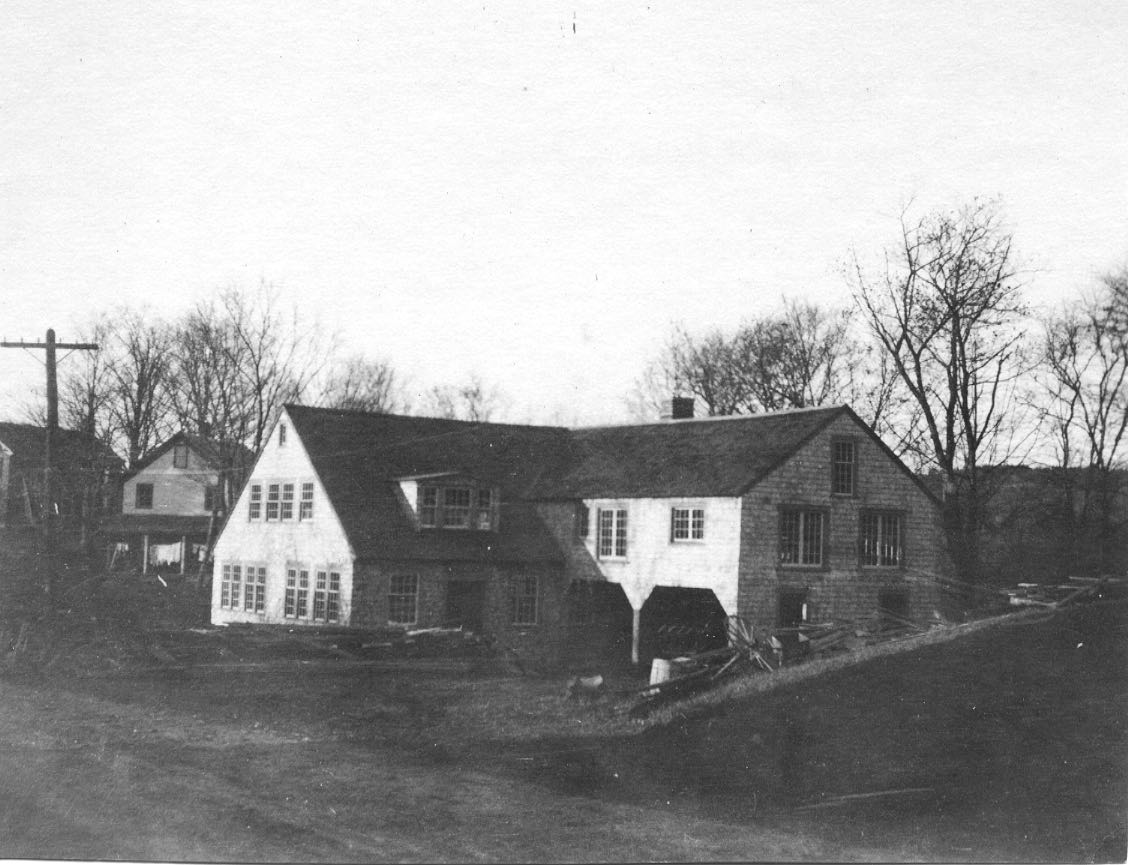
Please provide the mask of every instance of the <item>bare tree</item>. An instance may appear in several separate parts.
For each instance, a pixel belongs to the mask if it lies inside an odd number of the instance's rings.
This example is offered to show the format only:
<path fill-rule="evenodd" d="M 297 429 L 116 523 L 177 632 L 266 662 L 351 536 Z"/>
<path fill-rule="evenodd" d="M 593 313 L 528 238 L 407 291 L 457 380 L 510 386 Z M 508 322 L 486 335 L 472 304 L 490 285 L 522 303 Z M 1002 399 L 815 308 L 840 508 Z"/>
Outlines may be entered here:
<path fill-rule="evenodd" d="M 164 323 L 147 321 L 143 313 L 121 308 L 115 315 L 115 325 L 110 339 L 111 357 L 109 365 L 110 387 L 110 413 L 120 448 L 126 456 L 127 466 L 132 466 L 149 450 L 171 432 L 172 422 L 168 383 L 172 334 Z"/>
<path fill-rule="evenodd" d="M 330 408 L 365 411 L 379 413 L 389 413 L 408 410 L 407 398 L 394 368 L 389 362 L 382 360 L 371 360 L 361 355 L 353 355 L 336 364 L 324 386 L 320 404 Z"/>
<path fill-rule="evenodd" d="M 462 385 L 434 386 L 429 393 L 425 411 L 433 416 L 444 418 L 488 422 L 502 409 L 504 398 L 499 389 L 494 386 L 487 385 L 478 374 L 472 373 Z"/>
<path fill-rule="evenodd" d="M 1128 268 L 1103 276 L 1097 289 L 1064 307 L 1046 322 L 1044 349 L 1044 385 L 1051 399 L 1047 414 L 1056 443 L 1069 516 L 1074 519 L 1075 561 L 1091 560 L 1097 571 L 1108 573 L 1115 567 L 1117 544 L 1114 506 L 1120 484 L 1116 469 L 1124 464 L 1125 433 L 1128 428 Z"/>
<path fill-rule="evenodd" d="M 884 270 L 876 275 L 866 274 L 856 255 L 848 272 L 856 300 L 872 334 L 890 360 L 909 397 L 905 421 L 918 425 L 919 436 L 905 438 L 905 445 L 916 448 L 919 464 L 939 468 L 945 481 L 945 523 L 951 552 L 964 582 L 973 587 L 980 582 L 980 540 L 985 505 L 990 496 L 987 466 L 1004 462 L 1014 455 L 1017 386 L 1025 370 L 1023 348 L 1025 309 L 1013 259 L 1011 235 L 1002 228 L 996 205 L 977 202 L 954 213 L 935 213 L 910 224 L 903 214 L 899 246 L 886 252 Z"/>

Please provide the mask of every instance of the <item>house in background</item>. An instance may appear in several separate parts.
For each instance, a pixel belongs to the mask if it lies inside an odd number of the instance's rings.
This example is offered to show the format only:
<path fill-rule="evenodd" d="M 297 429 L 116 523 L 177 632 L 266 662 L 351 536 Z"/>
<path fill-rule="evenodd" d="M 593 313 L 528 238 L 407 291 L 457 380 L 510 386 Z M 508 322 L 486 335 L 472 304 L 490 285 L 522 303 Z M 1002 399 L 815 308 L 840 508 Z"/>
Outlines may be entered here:
<path fill-rule="evenodd" d="M 54 441 L 53 462 L 55 470 L 55 506 L 59 519 L 59 530 L 78 536 L 95 525 L 104 515 L 116 511 L 118 485 L 122 469 L 122 461 L 109 446 L 95 437 L 76 430 L 57 429 Z M 46 501 L 45 484 L 45 429 L 39 426 L 19 423 L 0 422 L 0 526 L 26 526 L 39 524 Z"/>
<path fill-rule="evenodd" d="M 122 507 L 120 516 L 105 527 L 107 537 L 113 539 L 115 553 L 124 552 L 143 573 L 171 566 L 185 574 L 189 562 L 203 562 L 210 542 L 217 538 L 227 511 L 226 502 L 238 493 L 251 453 L 240 445 L 231 446 L 180 431 L 147 454 L 125 475 L 122 487 Z"/>
<path fill-rule="evenodd" d="M 852 410 L 845 406 L 696 421 L 682 400 L 675 419 L 662 423 L 578 429 L 453 421 L 287 406 L 262 452 L 215 548 L 212 621 L 367 626 L 465 625 L 532 654 L 555 658 L 576 645 L 617 652 L 638 662 L 658 650 L 656 636 L 666 624 L 714 631 L 723 640 L 725 617 L 738 617 L 761 629 L 887 615 L 920 618 L 931 615 L 939 601 L 936 577 L 944 566 L 937 501 Z"/>

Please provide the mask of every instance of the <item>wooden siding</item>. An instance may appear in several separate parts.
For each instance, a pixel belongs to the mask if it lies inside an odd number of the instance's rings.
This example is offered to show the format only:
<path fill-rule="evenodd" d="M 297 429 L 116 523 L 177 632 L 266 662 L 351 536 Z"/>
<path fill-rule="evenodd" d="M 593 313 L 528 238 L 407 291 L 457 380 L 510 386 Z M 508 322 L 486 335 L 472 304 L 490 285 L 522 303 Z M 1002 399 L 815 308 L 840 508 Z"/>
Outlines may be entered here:
<path fill-rule="evenodd" d="M 211 512 L 204 508 L 206 486 L 219 484 L 219 476 L 216 470 L 202 461 L 196 452 L 189 448 L 187 468 L 178 468 L 173 465 L 175 447 L 171 448 L 123 484 L 123 514 L 167 515 L 174 516 L 206 516 Z M 138 483 L 147 483 L 153 486 L 152 508 L 136 509 L 136 487 Z"/>
<path fill-rule="evenodd" d="M 939 593 L 933 578 L 942 572 L 944 559 L 939 512 L 933 500 L 850 417 L 843 417 L 829 426 L 745 495 L 741 519 L 739 614 L 759 627 L 775 625 L 780 589 L 807 589 L 813 620 L 857 619 L 877 614 L 879 591 L 888 588 L 902 588 L 908 591 L 910 616 L 925 620 L 939 604 Z M 785 506 L 820 508 L 826 515 L 823 567 L 786 566 L 779 563 L 780 509 Z M 860 516 L 865 509 L 898 511 L 903 521 L 904 566 L 889 568 L 861 567 L 859 552 Z M 831 494 L 831 442 L 840 437 L 852 438 L 856 444 L 855 495 Z"/>

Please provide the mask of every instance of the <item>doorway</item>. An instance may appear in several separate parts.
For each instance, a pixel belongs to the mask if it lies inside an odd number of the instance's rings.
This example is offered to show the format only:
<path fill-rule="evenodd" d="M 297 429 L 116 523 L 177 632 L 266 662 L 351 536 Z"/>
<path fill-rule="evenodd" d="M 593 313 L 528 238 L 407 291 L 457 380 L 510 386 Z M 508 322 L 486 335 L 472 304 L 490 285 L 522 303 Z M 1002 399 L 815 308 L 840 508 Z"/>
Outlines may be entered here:
<path fill-rule="evenodd" d="M 445 627 L 459 627 L 480 634 L 484 629 L 485 585 L 484 581 L 452 580 L 447 585 L 445 612 L 443 623 Z"/>

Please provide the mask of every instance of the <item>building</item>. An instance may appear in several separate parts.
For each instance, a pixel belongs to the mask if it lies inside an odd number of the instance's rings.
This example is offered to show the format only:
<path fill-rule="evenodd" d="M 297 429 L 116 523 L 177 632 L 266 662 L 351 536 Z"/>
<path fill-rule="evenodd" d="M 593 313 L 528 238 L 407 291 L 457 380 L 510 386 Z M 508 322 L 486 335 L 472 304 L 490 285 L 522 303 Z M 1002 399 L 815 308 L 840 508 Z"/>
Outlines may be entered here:
<path fill-rule="evenodd" d="M 847 406 L 748 416 L 578 429 L 467 422 L 286 406 L 216 545 L 212 621 L 419 627 L 458 624 L 488 632 L 515 649 L 553 656 L 573 642 L 598 643 L 600 634 L 619 636 L 635 661 L 647 656 L 647 641 L 665 621 L 706 628 L 734 615 L 759 628 L 890 614 L 918 618 L 931 615 L 939 600 L 934 579 L 944 564 L 937 500 Z"/>
<path fill-rule="evenodd" d="M 94 525 L 103 515 L 116 509 L 116 490 L 123 463 L 108 446 L 95 437 L 76 430 L 57 429 L 54 441 L 53 462 L 55 474 L 55 507 L 61 530 L 77 532 Z M 0 526 L 38 525 L 46 502 L 45 467 L 45 427 L 0 421 Z"/>
<path fill-rule="evenodd" d="M 145 455 L 124 477 L 122 487 L 122 509 L 120 517 L 105 526 L 106 535 L 114 540 L 114 550 L 119 560 L 122 553 L 145 574 L 153 569 L 170 567 L 185 574 L 189 562 L 204 562 L 209 542 L 217 538 L 227 511 L 227 502 L 236 496 L 251 459 L 250 451 L 240 445 L 228 445 L 180 431 Z"/>

